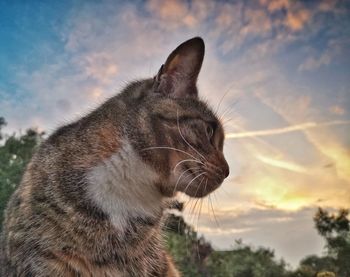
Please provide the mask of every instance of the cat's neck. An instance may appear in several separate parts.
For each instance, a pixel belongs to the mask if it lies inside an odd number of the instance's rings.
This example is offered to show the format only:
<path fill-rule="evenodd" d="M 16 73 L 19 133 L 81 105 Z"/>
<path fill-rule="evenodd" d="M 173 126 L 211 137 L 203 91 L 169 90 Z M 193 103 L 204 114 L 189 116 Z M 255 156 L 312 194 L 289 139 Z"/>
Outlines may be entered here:
<path fill-rule="evenodd" d="M 150 219 L 156 219 L 162 214 L 165 200 L 155 185 L 159 177 L 154 170 L 144 163 L 127 141 L 124 140 L 117 152 L 91 169 L 87 175 L 88 181 L 88 195 L 91 200 L 108 215 L 113 225 L 118 229 L 122 229 L 126 227 L 131 218 Z"/>

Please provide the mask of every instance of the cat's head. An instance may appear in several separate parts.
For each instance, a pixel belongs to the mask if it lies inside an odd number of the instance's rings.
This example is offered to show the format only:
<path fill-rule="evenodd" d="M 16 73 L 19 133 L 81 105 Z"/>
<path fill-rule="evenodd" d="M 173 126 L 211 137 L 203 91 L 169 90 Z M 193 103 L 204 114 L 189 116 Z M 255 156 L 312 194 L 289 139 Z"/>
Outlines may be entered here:
<path fill-rule="evenodd" d="M 196 84 L 197 78 L 200 71 L 204 56 L 204 43 L 201 38 L 196 37 L 181 44 L 171 53 L 154 78 L 133 84 L 124 92 L 125 100 L 128 104 L 128 111 L 130 123 L 128 133 L 134 147 L 142 158 L 157 171 L 160 177 L 159 188 L 164 195 L 171 196 L 178 191 L 183 192 L 192 197 L 203 197 L 217 188 L 229 174 L 229 167 L 223 155 L 224 132 L 223 127 L 216 115 L 204 102 L 199 99 Z"/>

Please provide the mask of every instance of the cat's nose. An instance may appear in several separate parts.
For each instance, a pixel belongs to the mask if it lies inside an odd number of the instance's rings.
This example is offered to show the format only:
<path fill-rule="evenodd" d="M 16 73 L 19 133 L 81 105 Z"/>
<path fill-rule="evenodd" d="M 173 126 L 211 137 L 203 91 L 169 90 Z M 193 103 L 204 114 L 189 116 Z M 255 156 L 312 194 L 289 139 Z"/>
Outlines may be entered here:
<path fill-rule="evenodd" d="M 229 175 L 230 175 L 230 166 L 229 168 L 228 164 L 224 158 L 221 168 L 221 169 L 225 178 Z"/>
<path fill-rule="evenodd" d="M 228 177 L 230 172 L 229 167 L 226 161 L 225 162 L 223 168 L 222 166 L 223 173 L 226 179 Z"/>

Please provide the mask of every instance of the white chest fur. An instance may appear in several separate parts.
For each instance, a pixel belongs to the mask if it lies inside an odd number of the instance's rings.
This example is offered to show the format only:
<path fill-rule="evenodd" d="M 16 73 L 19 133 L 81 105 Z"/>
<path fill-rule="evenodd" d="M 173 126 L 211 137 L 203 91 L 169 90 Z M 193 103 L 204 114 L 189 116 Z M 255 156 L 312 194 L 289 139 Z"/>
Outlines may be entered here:
<path fill-rule="evenodd" d="M 124 143 L 118 152 L 112 155 L 109 159 L 102 162 L 91 170 L 88 175 L 88 194 L 91 200 L 107 214 L 108 214 L 113 225 L 118 229 L 122 229 L 127 224 L 126 220 L 130 217 L 145 216 L 152 216 L 160 212 L 162 205 L 163 197 L 155 186 L 158 176 L 156 172 L 141 160 L 141 159 L 135 152 L 129 143 Z"/>

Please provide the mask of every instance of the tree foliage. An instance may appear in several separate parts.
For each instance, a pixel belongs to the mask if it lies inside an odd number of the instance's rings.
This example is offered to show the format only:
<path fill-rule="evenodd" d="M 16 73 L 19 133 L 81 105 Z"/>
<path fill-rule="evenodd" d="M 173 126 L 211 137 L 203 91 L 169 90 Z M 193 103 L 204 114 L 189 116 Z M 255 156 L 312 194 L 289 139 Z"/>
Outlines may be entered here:
<path fill-rule="evenodd" d="M 166 222 L 167 238 L 167 242 L 168 248 L 178 266 L 181 270 L 183 276 L 214 276 L 223 277 L 227 276 L 240 277 L 278 277 L 287 276 L 286 264 L 282 261 L 276 261 L 273 250 L 260 247 L 256 249 L 250 246 L 246 245 L 240 240 L 236 241 L 233 249 L 228 251 L 222 251 L 214 250 L 209 242 L 195 232 L 193 228 L 186 223 L 181 216 L 170 214 L 168 221 Z"/>
<path fill-rule="evenodd" d="M 16 136 L 17 135 L 6 136 L 1 132 L 1 128 L 6 125 L 5 120 L 0 116 L 0 138 L 5 141 L 0 141 L 0 212 L 0 231 L 1 229 L 1 224 L 3 220 L 3 211 L 5 208 L 9 198 L 17 186 L 19 184 L 26 165 L 29 161 L 38 142 L 43 133 L 39 133 L 33 129 L 28 129 L 24 135 Z"/>
<path fill-rule="evenodd" d="M 226 251 L 215 251 L 210 257 L 208 261 L 209 272 L 210 272 L 209 276 L 227 276 L 244 277 L 248 276 L 253 277 L 275 277 L 286 276 L 287 273 L 285 261 L 276 261 L 274 251 L 266 248 L 260 247 L 256 249 L 248 245 L 243 244 L 241 241 L 236 241 L 236 244 L 232 250 Z"/>
<path fill-rule="evenodd" d="M 350 229 L 349 210 L 343 209 L 340 210 L 336 213 L 331 213 L 323 209 L 319 208 L 314 218 L 316 228 L 321 236 L 326 240 L 326 244 L 328 252 L 328 256 L 333 260 L 334 267 L 333 269 L 337 275 L 337 276 L 341 277 L 350 276 Z"/>

